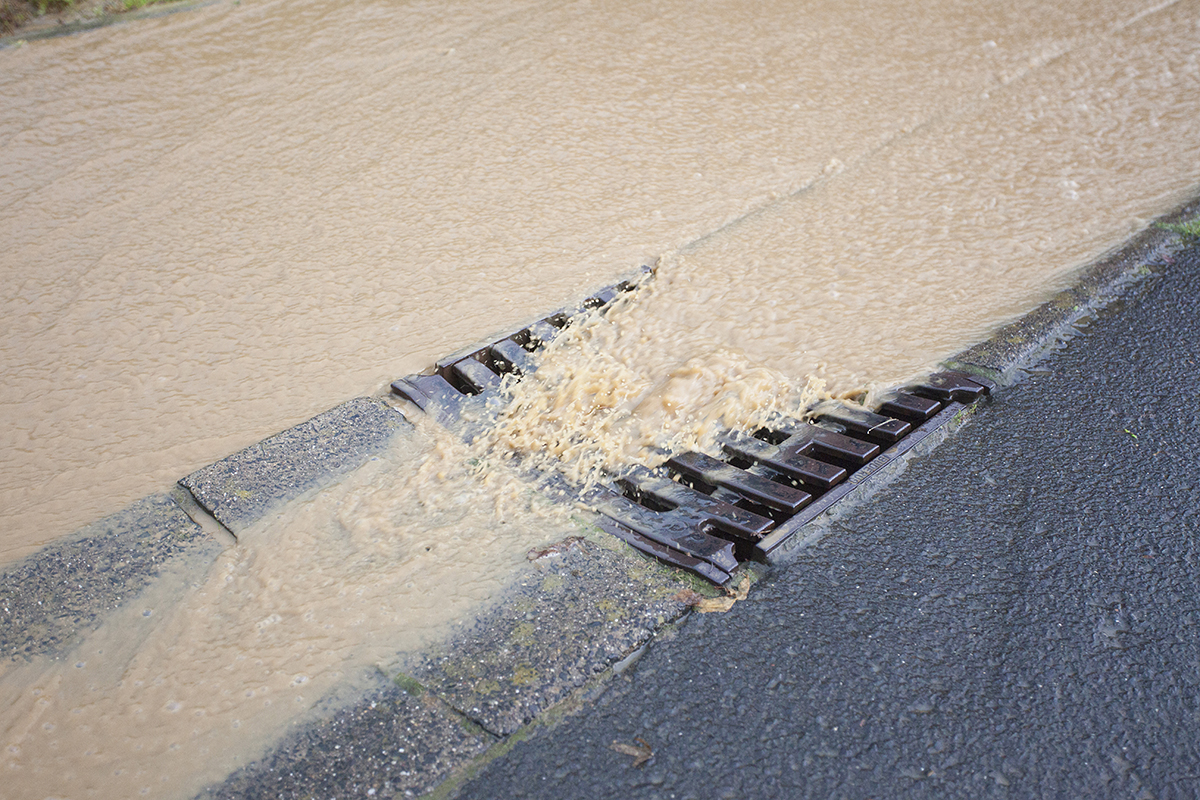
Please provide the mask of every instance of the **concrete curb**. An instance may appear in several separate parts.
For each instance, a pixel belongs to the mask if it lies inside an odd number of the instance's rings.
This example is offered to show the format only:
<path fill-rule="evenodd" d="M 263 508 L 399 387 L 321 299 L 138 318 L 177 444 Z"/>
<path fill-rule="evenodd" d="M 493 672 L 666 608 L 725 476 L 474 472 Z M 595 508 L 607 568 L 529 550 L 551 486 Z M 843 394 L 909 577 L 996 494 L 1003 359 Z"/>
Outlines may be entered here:
<path fill-rule="evenodd" d="M 202 508 L 236 535 L 277 507 L 360 466 L 373 454 L 383 450 L 397 433 L 410 431 L 413 427 L 401 414 L 377 398 L 360 397 L 347 402 L 197 471 L 179 481 L 179 485 L 188 490 Z"/>
<path fill-rule="evenodd" d="M 198 795 L 205 800 L 232 798 L 415 796 L 434 790 L 445 778 L 481 758 L 487 759 L 515 735 L 574 692 L 612 672 L 613 666 L 645 645 L 657 631 L 685 613 L 688 587 L 674 571 L 626 549 L 625 545 L 598 532 L 595 539 L 575 536 L 530 554 L 530 562 L 490 611 L 445 643 L 382 671 L 371 689 L 345 706 L 334 697 L 322 701 L 300 728 L 264 757 Z M 351 748 L 362 754 L 358 760 L 348 757 Z M 380 705 L 387 705 L 389 712 L 381 717 Z M 402 747 L 402 757 L 387 756 Z"/>
<path fill-rule="evenodd" d="M 203 573 L 221 551 L 221 544 L 209 537 L 168 495 L 153 495 L 50 545 L 24 559 L 6 566 L 0 574 L 0 658 L 8 660 L 61 653 L 77 643 L 83 634 L 97 628 L 109 614 L 142 594 L 150 584 L 170 572 L 173 580 L 184 581 L 185 573 Z"/>
<path fill-rule="evenodd" d="M 0 659 L 27 658 L 66 651 L 85 633 L 98 627 L 107 615 L 135 598 L 167 572 L 180 582 L 202 575 L 223 547 L 192 518 L 191 500 L 231 531 L 242 531 L 272 509 L 363 464 L 371 455 L 386 447 L 393 436 L 412 429 L 410 422 L 379 399 L 359 397 L 198 471 L 180 481 L 186 496 L 152 495 L 0 569 Z"/>
<path fill-rule="evenodd" d="M 246 800 L 317 797 L 414 797 L 428 791 L 460 764 L 485 752 L 496 740 L 431 695 L 407 691 L 380 673 L 368 677 L 368 687 L 346 704 L 337 694 L 324 700 L 310 716 L 316 718 L 292 731 L 268 756 L 234 773 L 219 785 L 203 790 L 197 800 Z"/>
<path fill-rule="evenodd" d="M 647 642 L 657 629 L 685 613 L 686 605 L 681 598 L 685 587 L 666 569 L 652 562 L 627 557 L 621 545 L 575 537 L 530 555 L 532 566 L 495 609 L 485 614 L 471 629 L 407 666 L 408 674 L 484 729 L 497 736 L 510 735 L 577 688 Z"/>

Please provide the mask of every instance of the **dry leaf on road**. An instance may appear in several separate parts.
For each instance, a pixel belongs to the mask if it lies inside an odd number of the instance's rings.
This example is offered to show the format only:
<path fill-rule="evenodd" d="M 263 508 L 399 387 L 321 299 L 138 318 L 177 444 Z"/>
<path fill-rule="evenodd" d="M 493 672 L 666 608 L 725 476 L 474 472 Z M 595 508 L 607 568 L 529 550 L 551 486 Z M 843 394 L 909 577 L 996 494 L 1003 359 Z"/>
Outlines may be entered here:
<path fill-rule="evenodd" d="M 635 757 L 631 767 L 639 767 L 651 758 L 653 754 L 653 750 L 645 740 L 639 737 L 635 739 L 636 745 L 630 745 L 614 741 L 610 746 L 612 750 L 622 754 Z"/>

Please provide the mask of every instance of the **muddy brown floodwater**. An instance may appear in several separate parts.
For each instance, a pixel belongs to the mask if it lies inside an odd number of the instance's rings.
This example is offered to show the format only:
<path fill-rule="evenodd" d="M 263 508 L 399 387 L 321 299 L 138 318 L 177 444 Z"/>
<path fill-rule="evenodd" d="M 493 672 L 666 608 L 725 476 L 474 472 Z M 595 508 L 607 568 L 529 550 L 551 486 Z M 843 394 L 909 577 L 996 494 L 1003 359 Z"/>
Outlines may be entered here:
<path fill-rule="evenodd" d="M 1083 260 L 1113 243 L 1196 183 L 1196 3 L 933 4 L 917 14 L 905 3 L 684 4 L 370 3 L 252 0 L 0 51 L 0 192 L 4 326 L 0 349 L 4 461 L 0 477 L 0 554 L 12 559 L 217 458 L 492 332 L 522 324 L 648 261 L 684 257 L 680 282 L 697 281 L 672 307 L 687 326 L 798 377 L 819 364 L 835 385 L 905 374 L 1036 302 Z"/>
<path fill-rule="evenodd" d="M 700 442 L 714 423 L 745 422 L 773 403 L 798 402 L 813 376 L 833 392 L 887 384 L 925 369 L 1047 298 L 1081 266 L 1193 192 L 1200 181 L 1200 2 L 881 2 L 409 3 L 250 0 L 0 51 L 1 369 L 0 560 L 12 560 L 211 461 L 489 335 L 522 325 L 650 262 L 659 275 L 630 301 L 562 342 L 517 399 L 531 415 L 506 418 L 490 447 L 560 453 L 580 475 L 670 440 Z M 571 524 L 497 472 L 482 484 L 462 466 L 481 457 L 423 430 L 364 470 L 275 514 L 222 555 L 207 580 L 183 598 L 148 598 L 61 660 L 7 666 L 0 680 L 6 790 L 17 796 L 185 796 L 254 756 L 342 676 L 440 636 L 450 620 L 481 604 L 529 545 L 562 534 Z"/>

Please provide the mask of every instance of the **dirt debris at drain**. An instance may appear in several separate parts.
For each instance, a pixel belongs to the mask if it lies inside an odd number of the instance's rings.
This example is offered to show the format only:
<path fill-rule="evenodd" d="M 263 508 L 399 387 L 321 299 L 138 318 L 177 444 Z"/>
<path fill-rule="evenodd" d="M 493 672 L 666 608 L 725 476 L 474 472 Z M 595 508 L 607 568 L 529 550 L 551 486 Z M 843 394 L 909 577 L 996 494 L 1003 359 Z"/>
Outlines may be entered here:
<path fill-rule="evenodd" d="M 996 385 L 989 379 L 949 369 L 883 394 L 870 408 L 847 399 L 824 399 L 796 416 L 776 415 L 769 423 L 752 431 L 725 430 L 719 437 L 720 456 L 696 452 L 671 453 L 660 467 L 631 466 L 598 485 L 574 486 L 559 474 L 529 471 L 543 491 L 597 512 L 599 527 L 642 552 L 722 587 L 738 587 L 724 596 L 696 601 L 698 611 L 726 611 L 745 594 L 751 582 L 732 580 L 745 563 L 768 562 L 808 523 L 825 513 L 963 411 L 991 394 Z M 493 424 L 508 402 L 508 387 L 537 370 L 537 354 L 584 314 L 603 314 L 613 302 L 654 276 L 648 267 L 635 278 L 600 291 L 573 308 L 561 310 L 492 343 L 442 359 L 428 372 L 406 376 L 392 383 L 390 390 L 469 442 L 476 439 L 486 425 Z M 555 555 L 549 551 L 528 556 L 532 559 Z"/>
<path fill-rule="evenodd" d="M 707 597 L 691 589 L 682 590 L 675 596 L 678 600 L 699 613 L 721 613 L 729 611 L 737 602 L 747 599 L 753 581 L 745 574 L 741 574 L 735 586 L 724 586 L 725 594 L 712 597 Z"/>

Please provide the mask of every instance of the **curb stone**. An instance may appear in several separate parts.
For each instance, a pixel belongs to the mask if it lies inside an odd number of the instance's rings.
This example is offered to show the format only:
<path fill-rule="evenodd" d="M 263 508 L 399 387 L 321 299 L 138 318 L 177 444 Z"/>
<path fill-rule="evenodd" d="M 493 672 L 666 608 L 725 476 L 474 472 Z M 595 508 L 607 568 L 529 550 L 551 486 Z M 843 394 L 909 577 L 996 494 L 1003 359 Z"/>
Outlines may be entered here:
<path fill-rule="evenodd" d="M 184 581 L 188 575 L 203 573 L 222 550 L 221 544 L 207 535 L 169 496 L 159 494 L 142 499 L 118 513 L 91 524 L 75 534 L 56 541 L 25 558 L 0 570 L 0 658 L 11 660 L 60 653 L 70 648 L 86 633 L 97 628 L 108 614 L 139 596 L 153 582 L 182 566 L 182 575 L 172 575 L 170 579 Z"/>
<path fill-rule="evenodd" d="M 179 481 L 179 485 L 189 491 L 201 507 L 236 535 L 263 517 L 271 510 L 362 465 L 370 456 L 384 449 L 395 434 L 412 430 L 412 425 L 399 412 L 377 398 L 360 397 L 347 402 L 197 471 Z"/>
<path fill-rule="evenodd" d="M 598 533 L 599 541 L 576 536 L 530 553 L 530 565 L 513 580 L 497 605 L 448 642 L 400 663 L 387 686 L 372 690 L 346 708 L 330 699 L 321 702 L 310 718 L 267 755 L 197 796 L 197 800 L 230 800 L 234 798 L 368 797 L 411 797 L 437 789 L 444 779 L 490 753 L 550 709 L 643 647 L 658 631 L 687 612 L 680 575 L 623 544 Z M 394 762 L 383 756 L 402 748 L 406 756 Z M 394 716 L 379 710 L 385 704 Z"/>
<path fill-rule="evenodd" d="M 531 554 L 532 567 L 516 581 L 503 602 L 447 644 L 420 659 L 406 671 L 415 679 L 474 722 L 497 737 L 512 734 L 544 710 L 648 641 L 657 629 L 681 616 L 688 606 L 678 597 L 683 587 L 667 569 L 581 537 L 573 537 Z"/>
<path fill-rule="evenodd" d="M 222 550 L 222 544 L 204 532 L 175 498 L 156 493 L 0 569 L 0 659 L 26 658 L 68 650 L 82 635 L 98 627 L 109 613 L 136 597 L 163 574 L 167 565 L 180 566 L 180 556 L 188 555 L 185 572 L 201 574 Z M 393 436 L 412 427 L 400 413 L 377 398 L 356 398 L 189 475 L 178 483 L 187 496 L 232 532 L 243 530 L 270 510 L 357 467 L 386 446 Z"/>
<path fill-rule="evenodd" d="M 348 705 L 339 705 L 334 697 L 317 706 L 318 721 L 299 726 L 265 757 L 235 772 L 220 784 L 203 790 L 196 800 L 275 800 L 315 797 L 415 797 L 432 789 L 458 764 L 479 755 L 496 742 L 494 737 L 472 725 L 433 696 L 411 693 L 376 672 L 366 693 Z"/>

